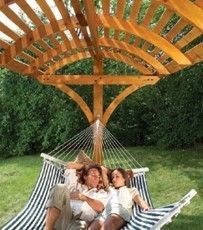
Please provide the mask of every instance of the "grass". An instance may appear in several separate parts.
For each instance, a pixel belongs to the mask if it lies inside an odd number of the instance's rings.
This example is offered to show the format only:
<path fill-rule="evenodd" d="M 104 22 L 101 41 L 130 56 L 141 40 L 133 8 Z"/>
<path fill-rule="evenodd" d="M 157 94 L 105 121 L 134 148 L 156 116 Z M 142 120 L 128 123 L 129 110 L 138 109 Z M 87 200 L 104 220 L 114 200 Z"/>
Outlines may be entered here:
<path fill-rule="evenodd" d="M 128 148 L 129 151 L 133 153 L 138 162 L 144 167 L 149 167 L 150 171 L 148 174 L 148 183 L 153 202 L 155 207 L 159 207 L 169 203 L 175 202 L 188 192 L 192 188 L 196 189 L 198 193 L 192 201 L 190 205 L 184 208 L 177 218 L 170 224 L 164 227 L 165 230 L 192 230 L 196 230 L 203 229 L 203 150 L 201 149 L 180 150 L 168 151 L 150 147 L 138 147 L 134 148 Z M 42 161 L 39 156 L 26 156 L 22 157 L 16 157 L 5 160 L 1 159 L 0 164 L 0 227 L 4 224 L 17 213 L 22 209 L 29 197 L 36 181 L 40 170 Z"/>

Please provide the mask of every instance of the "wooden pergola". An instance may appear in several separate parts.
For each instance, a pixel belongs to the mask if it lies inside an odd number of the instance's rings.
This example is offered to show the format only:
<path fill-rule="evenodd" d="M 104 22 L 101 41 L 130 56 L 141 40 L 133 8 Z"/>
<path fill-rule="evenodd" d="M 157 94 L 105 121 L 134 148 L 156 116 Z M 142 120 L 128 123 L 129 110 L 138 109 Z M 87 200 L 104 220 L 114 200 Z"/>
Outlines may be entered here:
<path fill-rule="evenodd" d="M 203 45 L 201 39 L 203 28 L 203 0 L 151 0 L 148 8 L 141 19 L 139 17 L 145 1 L 141 0 L 119 0 L 115 1 L 105 0 L 72 0 L 68 1 L 54 0 L 36 0 L 44 19 L 40 19 L 39 14 L 33 8 L 31 0 L 0 0 L 0 11 L 19 28 L 17 32 L 8 23 L 0 22 L 0 32 L 8 37 L 9 41 L 0 36 L 0 45 L 1 49 L 0 60 L 0 66 L 20 73 L 24 75 L 33 77 L 43 84 L 52 85 L 64 92 L 78 104 L 90 123 L 94 121 L 99 117 L 102 123 L 106 124 L 114 110 L 126 97 L 141 87 L 154 84 L 164 77 L 203 60 Z M 56 71 L 65 65 L 87 58 L 92 58 L 94 75 L 55 75 Z M 103 62 L 104 58 L 108 58 L 123 62 L 139 71 L 140 76 L 132 76 L 126 75 L 112 76 L 103 74 Z M 103 89 L 105 85 L 126 85 L 125 89 L 116 97 L 104 112 L 103 105 Z M 78 93 L 71 89 L 70 85 L 93 85 L 93 106 L 92 110 Z M 15 7 L 23 13 L 29 20 L 22 17 L 16 12 Z M 162 10 L 161 16 L 153 23 L 158 10 Z M 102 158 L 98 155 L 96 158 L 99 163 Z"/>

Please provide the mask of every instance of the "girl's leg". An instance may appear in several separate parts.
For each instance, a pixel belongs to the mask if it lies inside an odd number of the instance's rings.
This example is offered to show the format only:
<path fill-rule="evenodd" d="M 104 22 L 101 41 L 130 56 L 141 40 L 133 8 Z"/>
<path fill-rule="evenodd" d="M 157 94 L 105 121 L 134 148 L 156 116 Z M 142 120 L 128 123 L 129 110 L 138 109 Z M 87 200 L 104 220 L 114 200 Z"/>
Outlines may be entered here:
<path fill-rule="evenodd" d="M 102 228 L 104 222 L 100 220 L 95 220 L 89 225 L 88 230 L 98 230 L 102 229 Z"/>
<path fill-rule="evenodd" d="M 103 225 L 101 229 L 102 230 L 118 230 L 122 228 L 122 225 L 123 227 L 126 223 L 124 219 L 120 216 L 116 214 L 112 214 L 108 216 Z"/>

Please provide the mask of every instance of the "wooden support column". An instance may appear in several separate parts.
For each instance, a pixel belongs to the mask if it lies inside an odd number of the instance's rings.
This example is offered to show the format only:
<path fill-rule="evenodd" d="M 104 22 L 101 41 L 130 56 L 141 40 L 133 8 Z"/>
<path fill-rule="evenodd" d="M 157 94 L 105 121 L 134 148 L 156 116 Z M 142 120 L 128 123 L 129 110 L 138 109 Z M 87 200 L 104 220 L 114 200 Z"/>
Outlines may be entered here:
<path fill-rule="evenodd" d="M 97 121 L 96 124 L 96 125 L 93 131 L 93 140 L 94 146 L 93 155 L 93 159 L 96 163 L 101 164 L 103 163 L 102 143 L 103 141 L 103 131 L 99 121 L 102 119 L 103 113 L 103 85 L 100 84 L 99 85 L 97 81 L 96 82 L 93 86 L 93 116 L 94 122 Z M 93 69 L 94 71 L 94 75 L 102 75 L 103 73 L 102 59 L 94 59 L 94 64 Z"/>

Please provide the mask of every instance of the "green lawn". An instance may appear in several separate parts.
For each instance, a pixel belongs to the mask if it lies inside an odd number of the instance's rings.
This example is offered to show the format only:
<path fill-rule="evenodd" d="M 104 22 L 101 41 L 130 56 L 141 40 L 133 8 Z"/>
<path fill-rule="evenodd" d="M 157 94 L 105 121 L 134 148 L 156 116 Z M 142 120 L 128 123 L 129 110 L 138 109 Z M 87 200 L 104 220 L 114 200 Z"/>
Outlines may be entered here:
<path fill-rule="evenodd" d="M 192 188 L 197 190 L 198 194 L 192 201 L 190 205 L 185 207 L 176 219 L 170 224 L 163 228 L 172 230 L 182 229 L 187 230 L 196 229 L 198 230 L 203 229 L 203 150 L 199 149 L 168 151 L 150 147 L 140 148 L 129 148 L 129 151 L 133 153 L 135 157 L 142 166 L 151 168 L 148 174 L 148 182 L 151 194 L 155 207 L 161 206 L 170 203 L 175 202 L 188 192 Z M 41 167 L 42 161 L 39 156 L 27 156 L 23 157 L 16 157 L 4 160 L 5 159 L 0 159 L 0 227 L 2 225 L 19 211 L 24 206 L 30 195 L 39 173 Z"/>

